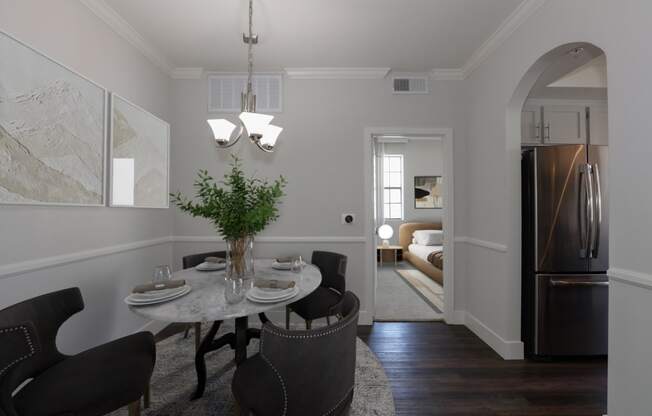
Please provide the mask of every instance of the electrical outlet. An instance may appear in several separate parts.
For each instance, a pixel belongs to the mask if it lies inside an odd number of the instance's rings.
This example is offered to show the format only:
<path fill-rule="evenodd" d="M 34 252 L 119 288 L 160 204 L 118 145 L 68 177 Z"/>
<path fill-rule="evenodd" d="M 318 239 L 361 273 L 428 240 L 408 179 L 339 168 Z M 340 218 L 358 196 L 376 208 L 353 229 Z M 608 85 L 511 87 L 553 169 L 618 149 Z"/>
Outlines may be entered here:
<path fill-rule="evenodd" d="M 355 221 L 355 214 L 349 213 L 343 213 L 341 217 L 341 223 L 346 225 L 350 225 L 354 223 Z"/>

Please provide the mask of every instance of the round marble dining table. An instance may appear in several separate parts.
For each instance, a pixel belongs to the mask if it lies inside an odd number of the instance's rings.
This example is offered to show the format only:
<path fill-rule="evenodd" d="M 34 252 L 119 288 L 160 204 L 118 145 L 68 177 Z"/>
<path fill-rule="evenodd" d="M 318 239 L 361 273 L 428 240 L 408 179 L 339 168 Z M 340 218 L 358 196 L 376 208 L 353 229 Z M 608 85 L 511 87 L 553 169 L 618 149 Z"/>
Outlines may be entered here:
<path fill-rule="evenodd" d="M 213 324 L 196 351 L 195 362 L 198 379 L 198 385 L 193 399 L 201 398 L 205 389 L 206 375 L 205 354 L 228 345 L 235 350 L 235 361 L 237 366 L 246 359 L 246 348 L 251 339 L 260 337 L 260 330 L 248 327 L 248 316 L 257 314 L 263 323 L 267 321 L 265 312 L 285 306 L 303 298 L 315 290 L 321 284 L 322 278 L 320 271 L 316 266 L 307 263 L 300 272 L 273 269 L 273 259 L 256 259 L 254 263 L 255 279 L 273 279 L 281 281 L 295 281 L 300 292 L 294 297 L 284 301 L 272 303 L 261 303 L 253 302 L 246 298 L 241 302 L 234 304 L 227 303 L 225 297 L 225 271 L 208 272 L 195 270 L 194 268 L 174 272 L 173 279 L 184 279 L 192 289 L 187 295 L 164 303 L 146 306 L 130 306 L 131 311 L 143 317 L 153 320 L 174 323 L 212 322 Z M 222 321 L 235 318 L 235 332 L 215 338 Z"/>

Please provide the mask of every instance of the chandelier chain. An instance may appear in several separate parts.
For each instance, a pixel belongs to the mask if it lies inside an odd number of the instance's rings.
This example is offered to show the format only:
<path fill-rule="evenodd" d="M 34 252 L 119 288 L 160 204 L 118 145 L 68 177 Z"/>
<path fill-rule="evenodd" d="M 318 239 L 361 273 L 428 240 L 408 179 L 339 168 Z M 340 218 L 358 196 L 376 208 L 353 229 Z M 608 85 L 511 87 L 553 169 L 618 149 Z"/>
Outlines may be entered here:
<path fill-rule="evenodd" d="M 253 18 L 253 0 L 249 0 L 249 23 L 248 30 L 249 28 L 248 47 L 248 73 L 247 90 L 248 96 L 252 91 L 252 83 L 253 61 L 253 26 L 252 22 Z"/>

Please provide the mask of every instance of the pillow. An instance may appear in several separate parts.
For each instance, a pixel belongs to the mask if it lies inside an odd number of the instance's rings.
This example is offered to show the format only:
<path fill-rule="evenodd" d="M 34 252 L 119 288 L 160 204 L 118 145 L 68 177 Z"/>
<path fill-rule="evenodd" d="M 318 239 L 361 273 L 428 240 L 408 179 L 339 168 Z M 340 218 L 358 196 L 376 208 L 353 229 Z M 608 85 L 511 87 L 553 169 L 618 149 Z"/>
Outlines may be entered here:
<path fill-rule="evenodd" d="M 417 244 L 426 246 L 439 245 L 443 244 L 443 230 L 416 230 L 413 234 L 414 239 L 416 240 Z"/>

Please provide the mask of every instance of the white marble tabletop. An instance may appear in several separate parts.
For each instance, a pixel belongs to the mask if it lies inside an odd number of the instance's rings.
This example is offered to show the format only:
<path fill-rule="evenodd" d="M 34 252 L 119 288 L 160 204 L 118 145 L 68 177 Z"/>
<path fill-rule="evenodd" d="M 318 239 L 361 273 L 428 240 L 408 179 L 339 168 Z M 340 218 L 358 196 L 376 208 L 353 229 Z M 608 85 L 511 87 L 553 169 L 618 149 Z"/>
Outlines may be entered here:
<path fill-rule="evenodd" d="M 272 268 L 273 259 L 256 259 L 254 265 L 255 277 L 265 279 L 294 280 L 299 288 L 298 295 L 288 300 L 275 303 L 256 303 L 246 299 L 236 304 L 228 304 L 225 299 L 225 274 L 224 270 L 215 272 L 204 272 L 188 269 L 174 273 L 174 279 L 184 279 L 192 288 L 190 293 L 180 298 L 164 303 L 148 306 L 130 306 L 131 311 L 148 319 L 166 322 L 203 322 L 218 321 L 252 315 L 278 308 L 297 301 L 303 298 L 315 290 L 320 285 L 322 278 L 319 269 L 313 265 L 307 264 L 299 274 L 291 271 L 277 270 Z"/>

